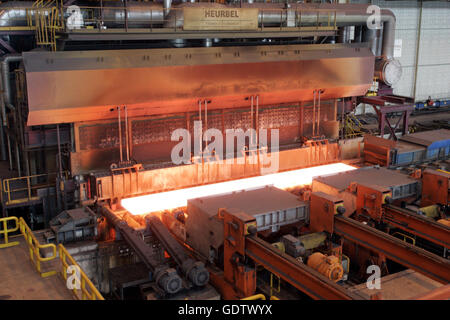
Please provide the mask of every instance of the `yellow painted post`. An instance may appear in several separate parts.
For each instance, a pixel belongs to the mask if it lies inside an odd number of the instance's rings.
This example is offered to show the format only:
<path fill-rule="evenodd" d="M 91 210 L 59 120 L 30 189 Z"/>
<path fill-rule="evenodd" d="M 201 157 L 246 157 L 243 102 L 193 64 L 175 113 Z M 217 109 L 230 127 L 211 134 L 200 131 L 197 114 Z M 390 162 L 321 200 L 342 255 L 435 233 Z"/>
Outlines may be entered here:
<path fill-rule="evenodd" d="M 86 296 L 85 279 L 83 278 L 82 277 L 81 282 L 82 300 L 86 300 Z"/>
<path fill-rule="evenodd" d="M 4 239 L 5 239 L 3 244 L 0 244 L 0 248 L 5 248 L 14 246 L 19 244 L 20 243 L 16 241 L 12 242 L 9 242 L 9 238 L 8 233 L 17 231 L 19 228 L 18 220 L 17 217 L 4 217 L 6 218 L 1 218 L 0 221 L 3 225 L 3 229 L 0 233 L 0 234 L 4 234 Z M 15 221 L 15 227 L 11 229 L 8 229 L 7 221 Z"/>
<path fill-rule="evenodd" d="M 27 181 L 28 197 L 28 201 L 32 200 L 31 199 L 31 187 L 30 176 L 27 176 Z"/>
<path fill-rule="evenodd" d="M 5 240 L 5 244 L 9 243 L 8 242 L 8 235 L 7 224 L 7 220 L 5 220 L 7 219 L 3 220 L 3 227 Z"/>
<path fill-rule="evenodd" d="M 281 285 L 280 281 L 281 283 L 280 277 L 277 276 L 278 280 L 278 285 L 276 289 L 274 288 L 273 283 L 273 277 L 274 275 L 275 274 L 271 273 L 270 280 L 270 296 L 274 295 L 273 294 L 273 292 L 279 293 L 281 289 Z"/>
<path fill-rule="evenodd" d="M 8 192 L 7 190 L 8 194 L 8 202 L 11 202 L 10 186 L 9 182 L 11 182 L 9 181 L 11 180 L 7 180 L 7 188 Z"/>

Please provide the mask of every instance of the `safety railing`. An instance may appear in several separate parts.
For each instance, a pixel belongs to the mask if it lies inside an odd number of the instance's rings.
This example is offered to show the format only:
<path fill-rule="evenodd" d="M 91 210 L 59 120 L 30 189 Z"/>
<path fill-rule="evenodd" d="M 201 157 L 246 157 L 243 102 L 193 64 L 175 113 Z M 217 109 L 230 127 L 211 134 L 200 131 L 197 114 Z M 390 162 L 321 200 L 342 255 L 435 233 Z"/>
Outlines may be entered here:
<path fill-rule="evenodd" d="M 25 239 L 28 246 L 29 251 L 30 259 L 35 266 L 38 273 L 43 277 L 48 277 L 56 274 L 58 272 L 55 270 L 47 271 L 43 272 L 41 263 L 50 261 L 56 259 L 56 246 L 53 244 L 40 244 L 32 231 L 26 223 L 22 217 L 19 220 L 19 227 L 21 232 Z M 41 252 L 42 249 L 50 249 L 52 253 L 50 257 L 42 257 Z"/>
<path fill-rule="evenodd" d="M 58 274 L 58 270 L 52 270 L 43 272 L 41 263 L 51 261 L 57 258 L 57 247 L 53 244 L 40 244 L 36 237 L 23 218 L 11 217 L 0 218 L 0 225 L 3 225 L 3 229 L 0 231 L 0 235 L 3 234 L 5 239 L 4 243 L 0 244 L 0 248 L 12 247 L 19 244 L 19 241 L 9 242 L 9 234 L 13 233 L 19 230 L 24 237 L 28 247 L 30 258 L 40 276 L 44 278 Z M 83 300 L 105 300 L 101 294 L 93 284 L 79 265 L 62 244 L 58 244 L 58 249 L 59 257 L 62 267 L 60 272 L 67 285 L 68 279 L 68 271 L 75 275 L 74 280 L 80 282 L 75 284 L 71 290 L 75 298 Z M 47 257 L 42 257 L 41 252 L 46 249 L 51 249 L 51 255 Z M 15 221 L 14 227 L 8 228 L 8 221 Z M 70 271 L 68 267 L 72 267 Z"/>
<path fill-rule="evenodd" d="M 129 32 L 135 29 L 146 29 L 146 32 L 177 32 L 201 30 L 237 30 L 268 31 L 283 30 L 302 31 L 333 30 L 337 29 L 336 21 L 338 10 L 334 9 L 309 9 L 287 8 L 258 8 L 258 14 L 235 19 L 231 22 L 222 23 L 225 18 L 210 18 L 211 26 L 198 25 L 204 12 L 192 13 L 192 22 L 188 29 L 185 25 L 189 19 L 185 18 L 185 10 L 201 10 L 201 7 L 178 8 L 174 7 L 170 8 L 170 13 L 165 16 L 163 6 L 158 8 L 141 6 L 139 8 L 122 6 L 71 6 L 63 6 L 62 15 L 65 19 L 67 30 L 77 32 L 85 30 L 91 31 L 96 30 L 100 32 L 110 29 L 122 29 Z M 206 8 L 210 9 L 236 9 L 243 15 L 248 12 L 255 10 L 254 8 L 240 8 L 226 7 L 224 8 Z M 73 25 L 67 22 L 71 19 Z"/>
<path fill-rule="evenodd" d="M 38 46 L 46 46 L 51 47 L 52 51 L 56 51 L 56 32 L 62 28 L 59 19 L 60 15 L 59 10 L 56 6 L 51 8 L 40 8 L 35 10 L 36 41 Z"/>
<path fill-rule="evenodd" d="M 14 246 L 19 244 L 19 242 L 17 241 L 9 242 L 9 234 L 12 233 L 16 232 L 19 228 L 18 218 L 16 217 L 6 217 L 0 219 L 0 226 L 1 224 L 3 228 L 4 229 L 0 230 L 0 235 L 4 235 L 4 243 L 0 244 L 0 248 L 4 248 Z M 10 221 L 15 221 L 15 226 L 12 228 L 8 228 L 8 222 Z"/>
<path fill-rule="evenodd" d="M 400 232 L 395 232 L 391 235 L 398 238 L 399 238 L 405 242 L 408 243 L 407 239 L 408 240 L 410 240 L 410 245 L 411 243 L 414 247 L 415 246 L 416 240 L 412 237 Z"/>
<path fill-rule="evenodd" d="M 256 294 L 248 297 L 240 299 L 242 300 L 266 300 L 266 298 L 264 294 Z M 280 300 L 277 296 L 271 295 L 270 298 L 270 300 Z"/>
<path fill-rule="evenodd" d="M 357 118 L 351 115 L 347 115 L 349 116 L 345 116 L 345 119 L 344 124 L 340 124 L 340 130 L 344 129 L 345 133 L 345 138 L 351 138 L 360 137 L 364 135 L 364 133 L 362 129 L 362 125 Z"/>
<path fill-rule="evenodd" d="M 270 278 L 270 296 L 273 296 L 273 293 L 280 293 L 281 289 L 281 278 L 278 276 L 271 273 Z M 276 276 L 277 282 L 276 280 L 277 285 L 275 288 L 274 283 L 274 279 Z"/>
<path fill-rule="evenodd" d="M 3 179 L 2 184 L 2 201 L 4 201 L 6 205 L 17 204 L 37 200 L 40 198 L 37 195 L 37 189 L 41 188 L 45 188 L 54 185 L 58 173 L 50 173 L 46 174 L 42 174 L 27 176 L 5 179 Z M 68 175 L 68 172 L 63 172 L 64 175 L 67 179 Z"/>
<path fill-rule="evenodd" d="M 75 282 L 79 281 L 79 283 L 73 283 L 72 288 L 73 294 L 77 299 L 84 300 L 104 300 L 103 296 L 100 293 L 90 280 L 85 273 L 74 259 L 62 244 L 58 244 L 59 255 L 62 265 L 62 275 L 67 284 L 68 275 L 68 270 L 69 266 L 72 266 L 71 270 L 69 270 L 73 275 L 77 275 L 73 278 Z M 75 273 L 79 273 L 78 275 Z"/>

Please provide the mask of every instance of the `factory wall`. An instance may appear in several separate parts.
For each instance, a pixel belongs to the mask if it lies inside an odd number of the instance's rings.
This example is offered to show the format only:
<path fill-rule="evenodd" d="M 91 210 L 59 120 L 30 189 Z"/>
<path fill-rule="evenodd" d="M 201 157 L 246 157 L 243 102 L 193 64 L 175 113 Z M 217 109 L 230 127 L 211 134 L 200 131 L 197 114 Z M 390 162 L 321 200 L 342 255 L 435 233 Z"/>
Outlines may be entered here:
<path fill-rule="evenodd" d="M 397 50 L 400 46 L 399 41 L 401 41 L 401 56 L 397 57 L 403 66 L 402 80 L 394 86 L 394 94 L 415 97 L 415 101 L 424 101 L 430 96 L 434 99 L 450 98 L 450 2 L 440 1 L 414 1 L 352 0 L 351 3 L 370 3 L 378 5 L 382 8 L 390 8 L 397 17 L 396 32 Z M 358 106 L 357 113 L 363 112 L 365 106 Z M 372 108 L 367 107 L 365 112 L 373 112 Z"/>

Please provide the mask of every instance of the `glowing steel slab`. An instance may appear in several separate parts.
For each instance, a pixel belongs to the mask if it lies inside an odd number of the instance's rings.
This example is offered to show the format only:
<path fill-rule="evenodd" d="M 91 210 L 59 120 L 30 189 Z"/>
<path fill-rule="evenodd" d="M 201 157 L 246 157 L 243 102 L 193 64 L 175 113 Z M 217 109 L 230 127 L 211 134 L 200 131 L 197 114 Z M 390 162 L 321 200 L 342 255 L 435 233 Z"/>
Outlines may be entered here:
<path fill-rule="evenodd" d="M 158 193 L 138 197 L 123 199 L 121 201 L 121 205 L 132 214 L 137 215 L 149 213 L 164 210 L 168 210 L 186 206 L 187 200 L 202 197 L 215 195 L 256 188 L 272 185 L 278 188 L 284 189 L 311 183 L 313 178 L 318 176 L 336 173 L 353 170 L 357 168 L 341 163 L 336 163 L 327 165 L 295 170 L 255 177 L 235 180 L 224 182 Z"/>

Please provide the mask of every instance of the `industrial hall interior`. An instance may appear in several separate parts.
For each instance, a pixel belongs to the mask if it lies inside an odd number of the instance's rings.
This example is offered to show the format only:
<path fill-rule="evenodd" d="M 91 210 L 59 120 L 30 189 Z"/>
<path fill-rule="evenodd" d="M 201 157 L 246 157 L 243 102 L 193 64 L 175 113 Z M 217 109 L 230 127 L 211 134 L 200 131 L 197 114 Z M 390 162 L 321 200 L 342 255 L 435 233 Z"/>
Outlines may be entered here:
<path fill-rule="evenodd" d="M 450 1 L 372 0 L 64 0 L 0 1 L 0 300 L 145 300 L 149 301 L 240 300 L 269 304 L 276 300 L 450 300 Z"/>

